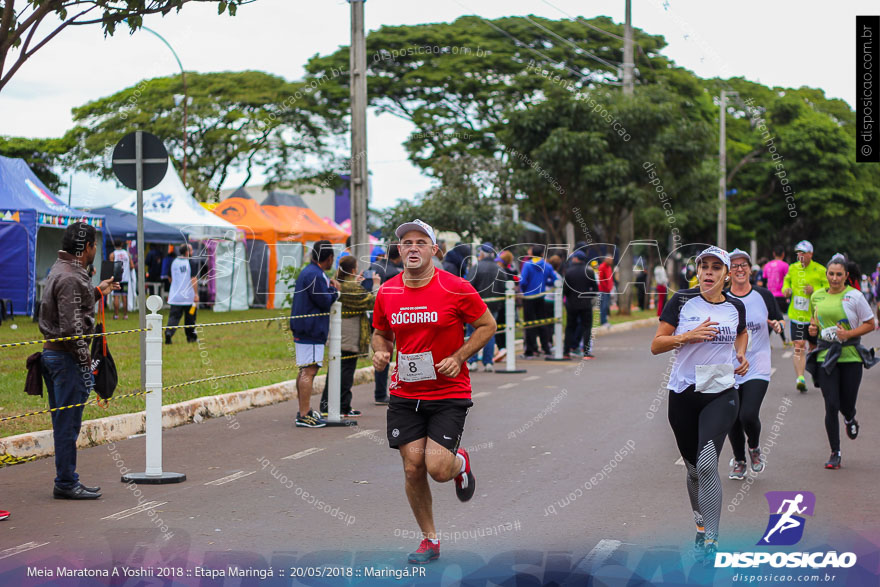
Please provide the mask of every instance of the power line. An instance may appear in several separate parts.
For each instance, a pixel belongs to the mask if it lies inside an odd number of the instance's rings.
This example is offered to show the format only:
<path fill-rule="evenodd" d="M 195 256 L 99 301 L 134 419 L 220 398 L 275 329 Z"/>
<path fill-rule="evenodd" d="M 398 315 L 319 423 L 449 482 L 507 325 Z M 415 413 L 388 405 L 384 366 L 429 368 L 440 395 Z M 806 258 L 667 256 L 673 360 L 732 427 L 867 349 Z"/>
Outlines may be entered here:
<path fill-rule="evenodd" d="M 553 8 L 572 19 L 581 22 L 590 28 L 597 31 L 619 40 L 624 41 L 623 37 L 600 28 L 592 24 L 582 17 L 575 17 L 569 14 L 560 8 L 552 4 L 546 0 L 542 0 L 543 3 Z"/>
<path fill-rule="evenodd" d="M 544 26 L 534 21 L 526 15 L 524 18 L 530 23 L 576 49 L 579 54 L 584 54 L 597 61 L 615 70 L 623 64 L 618 63 L 612 63 L 605 60 L 584 49 L 575 43 L 568 39 L 566 39 Z"/>
<path fill-rule="evenodd" d="M 598 83 L 602 83 L 610 85 L 621 85 L 621 82 L 616 82 L 601 80 L 597 80 L 584 75 L 582 73 L 554 60 L 545 54 L 533 48 L 499 27 L 487 19 L 477 14 L 470 8 L 466 6 L 457 0 L 455 0 L 456 4 L 475 15 L 487 24 L 505 36 L 513 40 L 516 45 L 528 51 L 557 66 L 565 69 L 577 76 L 582 80 L 586 80 L 590 82 Z"/>

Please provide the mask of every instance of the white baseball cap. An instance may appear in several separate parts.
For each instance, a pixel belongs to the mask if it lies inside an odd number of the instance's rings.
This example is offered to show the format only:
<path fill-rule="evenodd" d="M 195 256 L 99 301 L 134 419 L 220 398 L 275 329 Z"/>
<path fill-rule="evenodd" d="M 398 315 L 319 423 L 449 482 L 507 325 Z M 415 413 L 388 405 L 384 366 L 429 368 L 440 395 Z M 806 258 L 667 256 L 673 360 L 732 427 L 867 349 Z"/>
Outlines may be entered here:
<path fill-rule="evenodd" d="M 408 232 L 413 230 L 421 232 L 427 235 L 431 240 L 432 244 L 437 245 L 434 231 L 432 227 L 419 219 L 414 220 L 401 225 L 395 230 L 395 234 L 400 240 Z"/>
<path fill-rule="evenodd" d="M 795 252 L 800 252 L 813 253 L 813 246 L 810 242 L 806 240 L 801 240 L 795 247 Z"/>
<path fill-rule="evenodd" d="M 709 256 L 713 256 L 721 260 L 728 269 L 730 269 L 730 255 L 724 250 L 716 246 L 710 246 L 699 254 L 696 258 L 696 262 L 700 262 L 703 257 Z"/>
<path fill-rule="evenodd" d="M 737 248 L 729 253 L 729 257 L 732 261 L 736 257 L 742 256 L 746 258 L 751 265 L 751 260 L 750 255 L 746 252 Z"/>

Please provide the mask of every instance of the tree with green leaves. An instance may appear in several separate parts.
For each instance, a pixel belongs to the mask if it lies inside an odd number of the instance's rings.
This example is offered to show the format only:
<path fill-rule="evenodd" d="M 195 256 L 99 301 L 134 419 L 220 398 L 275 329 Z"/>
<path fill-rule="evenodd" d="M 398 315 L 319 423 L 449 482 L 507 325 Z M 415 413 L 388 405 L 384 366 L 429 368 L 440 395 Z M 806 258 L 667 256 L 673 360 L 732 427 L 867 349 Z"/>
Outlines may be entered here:
<path fill-rule="evenodd" d="M 148 130 L 162 139 L 173 161 L 178 164 L 186 157 L 188 170 L 187 183 L 199 199 L 205 201 L 215 196 L 232 170 L 245 170 L 249 179 L 253 170 L 262 168 L 275 183 L 315 176 L 320 170 L 313 168 L 312 155 L 324 155 L 327 160 L 342 131 L 341 123 L 315 105 L 311 86 L 303 82 L 291 83 L 277 76 L 255 71 L 215 73 L 187 73 L 187 93 L 193 100 L 188 107 L 187 134 L 187 152 L 183 151 L 183 113 L 173 97 L 182 91 L 180 75 L 147 80 L 109 96 L 73 109 L 74 120 L 79 125 L 66 134 L 74 146 L 70 155 L 71 164 L 109 179 L 114 175 L 107 162 L 115 144 L 124 135 L 138 129 Z"/>
<path fill-rule="evenodd" d="M 526 108 L 541 101 L 547 90 L 563 82 L 579 89 L 620 85 L 623 26 L 606 17 L 556 21 L 535 16 L 509 17 L 489 20 L 476 16 L 464 16 L 452 22 L 410 26 L 385 26 L 367 35 L 368 105 L 414 123 L 417 130 L 405 144 L 412 162 L 431 171 L 435 161 L 456 155 L 494 157 L 504 150 L 497 137 L 511 110 Z M 665 45 L 663 38 L 634 29 L 634 39 L 640 49 L 636 60 L 645 84 L 670 63 L 657 52 Z M 347 72 L 332 83 L 320 85 L 316 98 L 342 116 L 349 110 L 349 78 Z M 313 57 L 306 66 L 310 78 L 319 79 L 336 71 L 349 69 L 349 47 L 342 47 L 331 55 Z M 542 68 L 554 71 L 549 78 L 540 74 Z"/>
<path fill-rule="evenodd" d="M 564 226 L 580 211 L 591 226 L 593 242 L 617 243 L 622 215 L 628 210 L 656 210 L 654 214 L 645 211 L 637 217 L 637 229 L 644 230 L 645 224 L 660 220 L 659 227 L 670 227 L 646 169 L 654 169 L 664 185 L 667 194 L 673 194 L 675 212 L 686 218 L 686 209 L 712 196 L 706 189 L 713 179 L 710 169 L 700 162 L 712 144 L 711 101 L 697 86 L 684 96 L 661 83 L 637 89 L 633 97 L 624 97 L 621 92 L 602 89 L 580 93 L 558 92 L 551 94 L 547 100 L 528 109 L 511 112 L 506 128 L 498 134 L 506 149 L 507 160 L 513 169 L 513 184 L 525 195 L 524 208 L 534 220 L 547 229 L 551 242 L 565 242 Z"/>
<path fill-rule="evenodd" d="M 0 0 L 0 91 L 33 54 L 48 43 L 63 30 L 69 26 L 100 25 L 105 35 L 112 36 L 118 25 L 125 24 L 132 33 L 142 26 L 144 16 L 154 14 L 166 15 L 173 10 L 179 12 L 187 2 L 216 2 L 220 14 L 227 12 L 231 16 L 235 15 L 238 7 L 256 0 Z M 38 35 L 37 30 L 45 24 L 44 31 Z"/>
<path fill-rule="evenodd" d="M 394 228 L 415 218 L 419 218 L 431 224 L 436 231 L 450 231 L 459 234 L 464 241 L 479 240 L 492 242 L 499 250 L 516 242 L 522 233 L 522 226 L 513 220 L 512 206 L 502 200 L 497 186 L 505 183 L 506 170 L 497 159 L 476 157 L 443 158 L 435 163 L 436 171 L 442 179 L 439 185 L 432 188 L 412 202 L 400 201 L 382 215 L 384 237 L 393 238 Z"/>
<path fill-rule="evenodd" d="M 42 138 L 4 137 L 0 136 L 0 154 L 7 157 L 24 159 L 36 176 L 53 192 L 57 193 L 66 185 L 62 178 L 56 173 L 57 166 L 61 165 L 65 156 L 71 147 L 70 139 Z"/>
<path fill-rule="evenodd" d="M 728 151 L 728 187 L 737 192 L 728 197 L 728 241 L 742 248 L 755 238 L 761 251 L 768 251 L 775 244 L 791 245 L 808 237 L 816 248 L 817 259 L 824 263 L 834 252 L 845 252 L 866 267 L 875 264 L 880 255 L 880 245 L 874 237 L 880 218 L 880 170 L 874 165 L 855 163 L 855 113 L 843 100 L 827 98 L 821 90 L 810 88 L 771 88 L 739 78 L 728 80 L 707 80 L 704 85 L 716 96 L 722 88 L 739 92 L 728 107 L 727 147 Z"/>

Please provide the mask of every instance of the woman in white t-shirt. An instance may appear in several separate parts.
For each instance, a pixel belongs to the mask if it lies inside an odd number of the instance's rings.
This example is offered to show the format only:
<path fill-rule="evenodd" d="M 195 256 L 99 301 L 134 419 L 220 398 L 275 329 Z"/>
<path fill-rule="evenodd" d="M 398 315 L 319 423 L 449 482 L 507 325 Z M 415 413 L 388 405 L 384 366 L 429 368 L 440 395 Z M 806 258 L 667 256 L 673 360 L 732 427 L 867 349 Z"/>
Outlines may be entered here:
<path fill-rule="evenodd" d="M 763 471 L 765 465 L 759 444 L 761 428 L 760 409 L 771 379 L 771 349 L 768 325 L 777 333 L 783 332 L 784 321 L 771 290 L 749 283 L 751 260 L 750 255 L 744 251 L 736 249 L 730 253 L 731 265 L 731 279 L 729 293 L 744 304 L 749 335 L 746 357 L 751 367 L 746 375 L 736 377 L 739 400 L 739 415 L 729 434 L 730 443 L 734 453 L 729 478 L 735 480 L 744 480 L 748 466 L 755 474 Z M 745 449 L 748 442 L 748 464 Z"/>
<path fill-rule="evenodd" d="M 687 471 L 687 489 L 697 528 L 694 551 L 707 563 L 714 561 L 717 545 L 722 499 L 718 462 L 722 445 L 738 414 L 738 396 L 735 387 L 735 375 L 745 375 L 749 367 L 745 354 L 748 340 L 744 303 L 722 291 L 729 280 L 730 260 L 727 252 L 717 247 L 709 247 L 696 257 L 698 286 L 676 292 L 664 308 L 650 349 L 654 355 L 676 350 L 676 356 L 667 387 L 670 391 L 668 417 Z"/>

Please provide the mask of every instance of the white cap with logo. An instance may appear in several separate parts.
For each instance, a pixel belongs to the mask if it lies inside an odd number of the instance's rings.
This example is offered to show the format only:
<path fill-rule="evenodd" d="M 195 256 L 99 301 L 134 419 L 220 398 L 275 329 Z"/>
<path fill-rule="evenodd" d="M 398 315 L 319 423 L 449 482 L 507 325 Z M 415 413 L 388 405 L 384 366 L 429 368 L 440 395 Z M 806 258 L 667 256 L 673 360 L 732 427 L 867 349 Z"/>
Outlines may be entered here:
<path fill-rule="evenodd" d="M 798 252 L 813 253 L 813 246 L 810 242 L 806 240 L 801 240 L 795 247 L 795 251 Z"/>
<path fill-rule="evenodd" d="M 716 257 L 723 262 L 726 267 L 730 270 L 730 256 L 726 251 L 716 246 L 710 246 L 695 257 L 698 263 L 703 257 L 710 256 Z"/>
<path fill-rule="evenodd" d="M 434 231 L 432 227 L 419 219 L 416 219 L 412 221 L 402 224 L 395 230 L 395 234 L 400 240 L 408 232 L 413 230 L 421 232 L 427 235 L 431 239 L 432 244 L 437 245 Z"/>

